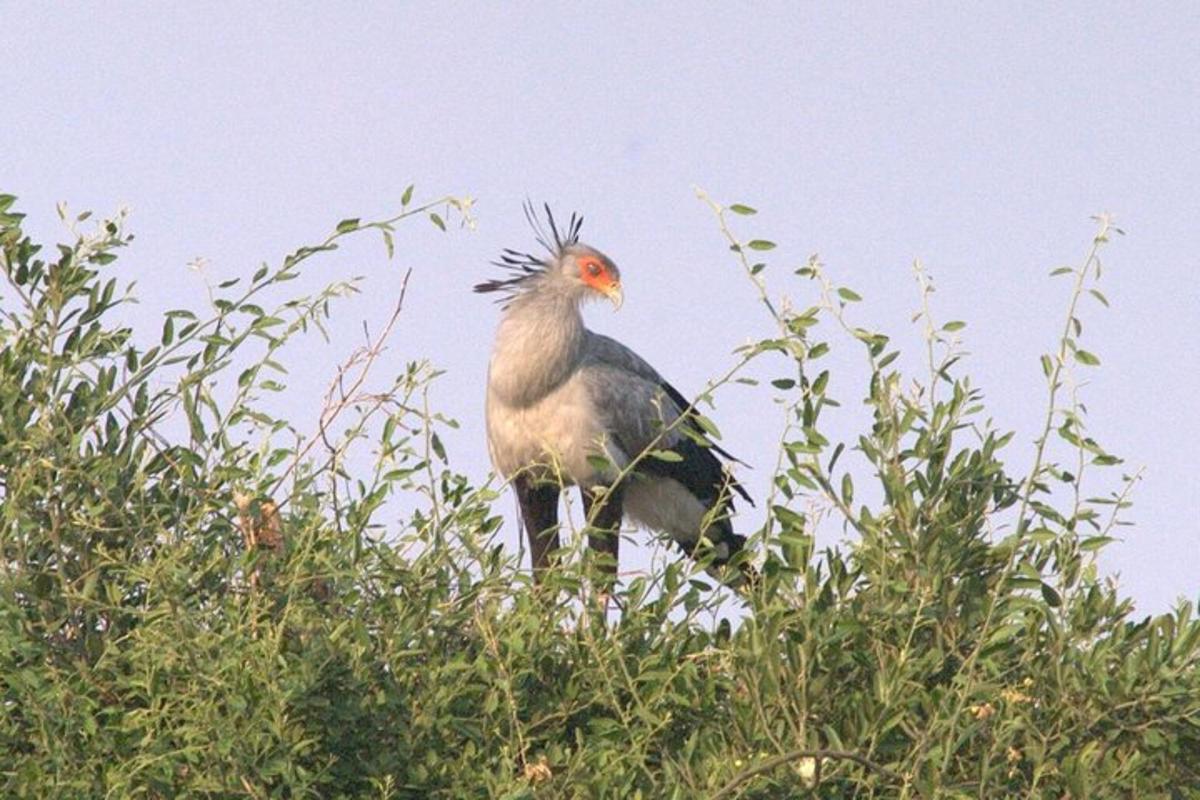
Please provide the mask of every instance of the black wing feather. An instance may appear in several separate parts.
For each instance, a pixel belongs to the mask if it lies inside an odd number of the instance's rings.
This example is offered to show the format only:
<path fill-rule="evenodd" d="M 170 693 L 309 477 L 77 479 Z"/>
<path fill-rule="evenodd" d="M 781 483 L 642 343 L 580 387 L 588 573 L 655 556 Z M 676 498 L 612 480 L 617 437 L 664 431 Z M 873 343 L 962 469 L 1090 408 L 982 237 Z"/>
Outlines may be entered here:
<path fill-rule="evenodd" d="M 682 411 L 686 411 L 685 416 L 690 420 L 694 420 L 699 413 L 686 398 L 683 394 L 665 380 L 660 380 L 658 385 L 664 392 L 677 406 Z M 742 461 L 715 443 L 700 427 L 698 423 L 693 423 L 693 429 L 703 437 L 708 447 L 715 451 L 726 459 L 747 466 Z M 739 486 L 739 493 L 744 495 Z"/>
<path fill-rule="evenodd" d="M 702 444 L 688 435 L 683 435 L 671 447 L 663 448 L 680 456 L 679 461 L 666 461 L 650 455 L 638 462 L 637 469 L 649 474 L 676 480 L 698 499 L 711 508 L 717 502 L 732 504 L 731 492 L 735 492 L 753 506 L 753 501 L 744 488 L 725 468 L 713 451 L 714 447 L 711 443 Z"/>
<path fill-rule="evenodd" d="M 753 506 L 753 500 L 745 490 L 724 468 L 717 455 L 737 463 L 741 461 L 713 442 L 696 419 L 699 413 L 685 396 L 669 383 L 648 363 L 633 351 L 611 337 L 589 331 L 589 357 L 597 362 L 636 376 L 655 385 L 672 404 L 684 415 L 678 440 L 670 449 L 682 457 L 680 462 L 667 462 L 651 458 L 644 459 L 642 463 L 654 461 L 653 469 L 682 483 L 700 499 L 710 502 L 732 490 Z M 669 475 L 664 471 L 679 473 Z"/>

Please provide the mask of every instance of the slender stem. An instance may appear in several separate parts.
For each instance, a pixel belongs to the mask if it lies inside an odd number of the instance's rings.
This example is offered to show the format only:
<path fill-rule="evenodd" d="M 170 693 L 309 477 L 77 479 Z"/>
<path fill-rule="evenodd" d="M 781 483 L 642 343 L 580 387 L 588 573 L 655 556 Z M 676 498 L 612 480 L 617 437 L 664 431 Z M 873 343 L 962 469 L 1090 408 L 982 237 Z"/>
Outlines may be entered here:
<path fill-rule="evenodd" d="M 1024 483 L 1017 517 L 1016 540 L 998 577 L 999 582 L 1007 580 L 1022 550 L 1020 538 L 1028 527 L 1025 519 L 1043 464 L 1047 444 L 1057 408 L 1056 404 L 1058 392 L 1070 349 L 1071 331 L 1076 308 L 1092 266 L 1096 261 L 1099 249 L 1107 240 L 1111 221 L 1102 216 L 1100 229 L 1094 238 L 1086 258 L 1077 271 L 1056 359 L 1049 376 L 1050 389 L 1041 434 L 1036 441 L 1034 462 Z M 1004 594 L 998 586 L 992 593 L 985 618 L 976 635 L 976 643 L 964 661 L 958 673 L 961 680 L 953 711 L 948 720 L 952 731 L 968 699 L 970 681 L 980 654 L 988 640 L 1000 599 Z M 946 770 L 954 749 L 948 747 L 943 757 L 942 772 Z M 923 750 L 930 731 L 928 728 L 916 752 Z"/>

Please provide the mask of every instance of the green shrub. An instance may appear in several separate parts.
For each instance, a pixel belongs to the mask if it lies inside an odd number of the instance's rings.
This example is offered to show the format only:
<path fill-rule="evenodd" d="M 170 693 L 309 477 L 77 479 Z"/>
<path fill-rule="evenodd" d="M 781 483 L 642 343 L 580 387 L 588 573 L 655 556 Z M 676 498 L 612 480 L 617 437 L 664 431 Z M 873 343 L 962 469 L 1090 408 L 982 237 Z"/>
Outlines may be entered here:
<path fill-rule="evenodd" d="M 451 468 L 438 431 L 455 423 L 429 411 L 425 392 L 438 373 L 426 363 L 411 363 L 392 384 L 377 389 L 367 378 L 389 328 L 339 368 L 317 431 L 303 434 L 268 412 L 262 398 L 283 388 L 283 344 L 320 325 L 354 281 L 279 303 L 277 296 L 308 261 L 362 231 L 379 231 L 391 255 L 394 224 L 408 217 L 470 212 L 464 200 L 408 206 L 385 222 L 343 221 L 329 238 L 243 280 L 220 285 L 208 311 L 172 310 L 153 334 L 122 325 L 113 260 L 130 239 L 119 216 L 46 253 L 23 233 L 12 196 L 0 196 L 0 261 L 5 277 L 0 338 L 0 492 L 2 503 L 0 606 L 0 784 L 11 797 L 925 797 L 1200 797 L 1200 626 L 1185 602 L 1173 614 L 1139 620 L 1093 562 L 1120 522 L 1135 475 L 1113 496 L 1089 498 L 1083 476 L 1121 463 L 1088 437 L 1067 375 L 1099 361 L 1082 347 L 1078 303 L 1097 291 L 1098 251 L 1114 228 L 1105 220 L 1073 280 L 1062 338 L 1044 361 L 1047 410 L 1029 469 L 1007 470 L 1002 457 L 1012 436 L 984 423 L 979 391 L 958 373 L 957 323 L 925 323 L 929 375 L 916 384 L 900 376 L 890 340 L 848 321 L 855 291 L 835 285 L 815 259 L 796 271 L 821 299 L 801 312 L 771 300 L 757 256 L 774 245 L 735 237 L 725 214 L 752 215 L 748 207 L 712 208 L 779 333 L 742 350 L 739 366 L 712 387 L 743 377 L 745 364 L 767 358 L 786 372 L 773 383 L 792 403 L 764 519 L 751 544 L 763 577 L 740 596 L 712 588 L 690 564 L 674 563 L 624 584 L 609 615 L 590 593 L 590 565 L 571 558 L 539 590 L 497 542 L 496 486 L 476 486 Z M 832 324 L 867 353 L 870 426 L 855 442 L 830 442 L 822 432 L 822 412 L 836 404 L 820 357 L 833 346 L 816 335 Z M 855 534 L 845 547 L 814 554 L 814 530 L 837 518 Z M 867 474 L 878 486 L 854 491 Z"/>

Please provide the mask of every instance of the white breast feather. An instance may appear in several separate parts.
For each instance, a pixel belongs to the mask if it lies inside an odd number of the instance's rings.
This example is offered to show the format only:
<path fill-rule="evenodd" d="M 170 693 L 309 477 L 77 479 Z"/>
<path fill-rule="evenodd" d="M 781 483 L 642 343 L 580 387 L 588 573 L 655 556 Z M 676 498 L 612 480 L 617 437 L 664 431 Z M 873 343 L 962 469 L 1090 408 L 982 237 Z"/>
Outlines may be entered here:
<path fill-rule="evenodd" d="M 489 447 L 496 469 L 507 478 L 533 464 L 541 465 L 545 477 L 561 477 L 565 484 L 593 485 L 608 482 L 614 477 L 599 473 L 587 456 L 603 453 L 618 470 L 628 463 L 628 457 L 608 438 L 582 381 L 573 377 L 533 405 L 514 409 L 489 396 L 488 421 Z"/>

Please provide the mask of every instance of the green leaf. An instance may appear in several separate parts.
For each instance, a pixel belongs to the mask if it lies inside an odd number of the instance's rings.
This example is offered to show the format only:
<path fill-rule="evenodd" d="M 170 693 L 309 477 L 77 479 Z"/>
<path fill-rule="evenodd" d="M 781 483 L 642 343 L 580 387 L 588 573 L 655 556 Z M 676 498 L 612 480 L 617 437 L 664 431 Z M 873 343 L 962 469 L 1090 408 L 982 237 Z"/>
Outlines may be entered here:
<path fill-rule="evenodd" d="M 657 460 L 670 463 L 680 462 L 684 459 L 680 454 L 670 450 L 660 449 L 656 449 L 648 452 L 648 456 Z"/>
<path fill-rule="evenodd" d="M 1096 366 L 1100 364 L 1100 360 L 1098 357 L 1086 350 L 1079 349 L 1075 351 L 1075 356 L 1077 361 L 1085 365 Z"/>
<path fill-rule="evenodd" d="M 758 210 L 743 204 L 739 204 L 735 203 L 729 207 L 729 210 L 737 214 L 747 216 L 756 214 Z"/>
<path fill-rule="evenodd" d="M 942 327 L 942 330 L 948 332 L 953 332 L 961 330 L 966 327 L 966 322 L 957 320 L 956 320 L 945 323 Z"/>
<path fill-rule="evenodd" d="M 766 240 L 755 239 L 748 242 L 746 246 L 753 250 L 760 251 L 768 251 L 775 248 L 776 244 L 770 241 Z"/>
<path fill-rule="evenodd" d="M 840 298 L 846 301 L 853 302 L 857 302 L 862 300 L 862 297 L 854 291 L 846 287 L 839 287 L 837 291 Z"/>
<path fill-rule="evenodd" d="M 696 411 L 691 416 L 692 421 L 699 425 L 706 434 L 718 440 L 722 439 L 720 431 L 716 424 L 708 417 Z"/>
<path fill-rule="evenodd" d="M 436 213 L 430 213 L 429 218 L 433 224 L 443 231 L 446 231 L 446 226 L 441 216 Z"/>
<path fill-rule="evenodd" d="M 1019 624 L 1011 623 L 1000 626 L 994 630 L 988 638 L 988 647 L 996 645 L 1007 641 L 1017 634 L 1024 630 L 1024 626 Z"/>
<path fill-rule="evenodd" d="M 1050 276 L 1052 277 L 1065 274 L 1074 272 L 1074 268 L 1067 266 L 1062 266 L 1051 271 Z"/>
<path fill-rule="evenodd" d="M 1009 582 L 1013 588 L 1029 589 L 1041 587 L 1042 581 L 1039 579 L 1033 579 L 1025 577 L 1014 576 L 1009 578 Z"/>
<path fill-rule="evenodd" d="M 1098 550 L 1115 540 L 1115 538 L 1108 536 L 1095 536 L 1084 539 L 1080 542 L 1079 547 L 1080 551 L 1089 552 Z"/>
<path fill-rule="evenodd" d="M 591 454 L 586 457 L 587 464 L 593 469 L 599 472 L 606 472 L 614 467 L 611 461 L 605 456 L 596 454 Z"/>
<path fill-rule="evenodd" d="M 787 390 L 792 388 L 796 385 L 794 379 L 783 378 L 779 379 L 771 380 L 771 384 L 777 388 L 783 390 Z"/>
<path fill-rule="evenodd" d="M 785 529 L 803 533 L 805 523 L 803 515 L 784 506 L 776 504 L 772 506 L 772 511 Z"/>
<path fill-rule="evenodd" d="M 834 467 L 842 453 L 845 451 L 845 443 L 839 443 L 835 448 L 828 465 L 827 470 L 828 472 L 832 472 Z"/>
<path fill-rule="evenodd" d="M 402 207 L 406 207 L 410 203 L 414 189 L 414 185 L 410 183 L 403 192 L 401 199 L 401 203 Z"/>
<path fill-rule="evenodd" d="M 1055 533 L 1051 530 L 1045 527 L 1041 527 L 1031 531 L 1027 534 L 1030 539 L 1040 544 L 1045 544 L 1053 541 L 1057 538 Z"/>
<path fill-rule="evenodd" d="M 1046 603 L 1052 607 L 1057 607 L 1061 605 L 1062 601 L 1061 597 L 1057 591 L 1044 581 L 1041 585 L 1041 593 Z"/>
<path fill-rule="evenodd" d="M 337 233 L 347 233 L 358 229 L 360 225 L 360 218 L 349 218 L 339 222 L 336 229 Z"/>
<path fill-rule="evenodd" d="M 273 316 L 264 316 L 256 319 L 252 324 L 252 329 L 258 331 L 266 330 L 284 323 L 286 321 L 281 318 Z"/>
<path fill-rule="evenodd" d="M 1094 297 L 1106 307 L 1110 306 L 1109 302 L 1105 295 L 1097 289 L 1089 289 L 1090 294 Z"/>

